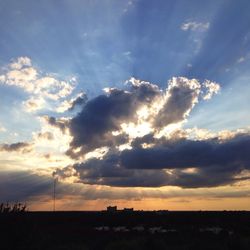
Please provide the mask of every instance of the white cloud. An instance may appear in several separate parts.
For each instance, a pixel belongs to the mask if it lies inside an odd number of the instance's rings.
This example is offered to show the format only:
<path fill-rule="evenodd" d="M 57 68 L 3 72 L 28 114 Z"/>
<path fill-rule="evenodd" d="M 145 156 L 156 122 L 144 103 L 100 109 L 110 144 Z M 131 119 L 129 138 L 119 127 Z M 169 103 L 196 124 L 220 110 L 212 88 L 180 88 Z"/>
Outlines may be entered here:
<path fill-rule="evenodd" d="M 52 77 L 48 76 L 44 77 L 43 77 L 36 80 L 35 85 L 36 85 L 34 91 L 36 94 L 40 94 L 45 97 L 53 100 L 57 100 L 59 99 L 67 96 L 70 95 L 73 90 L 74 87 L 71 84 L 64 81 L 60 81 Z"/>
<path fill-rule="evenodd" d="M 10 70 L 5 74 L 5 83 L 8 85 L 16 86 L 21 88 L 28 92 L 30 92 L 34 91 L 34 86 L 35 88 L 34 82 L 37 78 L 37 71 L 35 68 L 31 67 L 25 67 L 25 68 Z"/>
<path fill-rule="evenodd" d="M 19 57 L 10 64 L 8 66 L 0 77 L 0 82 L 6 85 L 18 87 L 22 89 L 26 92 L 30 94 L 30 98 L 24 102 L 24 104 L 28 111 L 35 111 L 46 107 L 47 100 L 56 101 L 69 96 L 72 92 L 75 86 L 75 80 L 73 77 L 71 81 L 66 82 L 66 81 L 59 80 L 49 74 L 45 74 L 33 66 L 30 58 L 26 57 Z"/>
<path fill-rule="evenodd" d="M 5 127 L 4 126 L 0 124 L 0 132 L 6 132 L 7 131 Z"/>
<path fill-rule="evenodd" d="M 217 137 L 216 136 L 216 134 L 206 129 L 194 127 L 192 128 L 190 128 L 185 130 L 187 138 L 193 140 L 205 140 L 213 138 Z"/>
<path fill-rule="evenodd" d="M 31 59 L 27 57 L 20 57 L 18 58 L 9 65 L 10 68 L 12 69 L 16 69 L 18 70 L 24 67 L 25 66 L 31 66 Z"/>
<path fill-rule="evenodd" d="M 241 63 L 245 61 L 247 59 L 244 57 L 240 57 L 237 61 L 237 63 Z"/>
<path fill-rule="evenodd" d="M 5 82 L 5 78 L 6 80 L 5 76 L 6 75 L 0 75 L 0 82 Z"/>
<path fill-rule="evenodd" d="M 203 32 L 208 30 L 210 26 L 210 23 L 208 22 L 201 22 L 189 21 L 191 22 L 186 22 L 182 24 L 180 28 L 185 31 L 191 30 L 192 31 L 196 31 Z"/>
<path fill-rule="evenodd" d="M 73 110 L 76 105 L 82 105 L 87 99 L 86 94 L 84 92 L 80 92 L 80 93 L 75 96 L 76 97 L 69 99 L 71 100 L 66 100 L 62 102 L 59 106 L 59 107 L 56 108 L 56 112 L 61 113 L 63 113 L 67 111 Z"/>
<path fill-rule="evenodd" d="M 203 84 L 206 89 L 206 93 L 203 97 L 204 101 L 205 100 L 211 99 L 213 95 L 218 93 L 220 89 L 220 85 L 218 83 L 209 81 L 210 80 L 205 80 L 205 82 Z"/>
<path fill-rule="evenodd" d="M 229 140 L 237 136 L 237 135 L 250 134 L 250 130 L 248 127 L 246 128 L 234 130 L 223 130 L 216 132 L 208 130 L 208 129 L 194 127 L 192 128 L 184 129 L 185 135 L 188 139 L 195 140 L 207 140 L 215 138 L 217 138 L 221 141 Z"/>
<path fill-rule="evenodd" d="M 193 21 L 187 20 L 187 21 L 181 24 L 180 29 L 186 32 L 189 31 L 190 31 L 188 37 L 190 44 L 193 48 L 194 55 L 195 54 L 197 54 L 201 49 L 203 44 L 203 40 L 205 36 L 206 32 L 210 27 L 210 23 L 208 22 L 203 22 Z"/>
<path fill-rule="evenodd" d="M 25 110 L 29 112 L 33 112 L 37 110 L 39 110 L 45 107 L 46 104 L 44 99 L 40 97 L 35 98 L 33 97 L 32 97 L 23 103 L 25 107 Z"/>
<path fill-rule="evenodd" d="M 67 111 L 71 108 L 72 104 L 72 100 L 67 100 L 63 101 L 56 109 L 56 112 L 61 113 L 63 113 Z"/>
<path fill-rule="evenodd" d="M 135 3 L 135 1 L 128 1 L 125 5 L 125 6 L 123 10 L 124 13 L 128 12 L 132 7 L 133 9 L 133 7 Z"/>

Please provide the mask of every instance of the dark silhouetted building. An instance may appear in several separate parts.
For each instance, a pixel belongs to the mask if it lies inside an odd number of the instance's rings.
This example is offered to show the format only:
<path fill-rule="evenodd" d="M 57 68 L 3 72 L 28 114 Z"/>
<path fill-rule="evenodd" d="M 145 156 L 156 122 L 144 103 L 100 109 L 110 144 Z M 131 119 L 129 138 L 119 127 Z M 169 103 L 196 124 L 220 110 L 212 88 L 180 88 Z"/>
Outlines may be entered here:
<path fill-rule="evenodd" d="M 116 212 L 117 210 L 117 206 L 108 206 L 107 208 L 107 212 Z"/>
<path fill-rule="evenodd" d="M 133 212 L 135 210 L 132 208 L 124 208 L 123 211 L 126 212 Z"/>

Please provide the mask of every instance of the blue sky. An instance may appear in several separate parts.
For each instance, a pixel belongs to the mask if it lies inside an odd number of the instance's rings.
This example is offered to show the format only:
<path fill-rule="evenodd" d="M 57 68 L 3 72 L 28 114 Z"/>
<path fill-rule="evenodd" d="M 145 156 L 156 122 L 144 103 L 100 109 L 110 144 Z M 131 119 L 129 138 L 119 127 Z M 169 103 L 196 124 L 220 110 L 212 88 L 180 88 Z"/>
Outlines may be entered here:
<path fill-rule="evenodd" d="M 250 2 L 246 0 L 214 0 L 210 1 L 192 0 L 99 0 L 44 0 L 40 1 L 24 0 L 0 0 L 0 78 L 0 145 L 28 141 L 36 145 L 40 133 L 45 133 L 51 129 L 48 117 L 55 117 L 60 122 L 77 117 L 77 113 L 83 110 L 81 104 L 85 102 L 82 93 L 86 93 L 89 101 L 102 94 L 105 87 L 115 87 L 121 89 L 129 89 L 125 83 L 132 77 L 155 84 L 165 92 L 169 81 L 173 77 L 185 77 L 189 79 L 197 79 L 202 84 L 206 79 L 220 85 L 220 90 L 213 93 L 213 97 L 208 99 L 200 97 L 197 105 L 190 106 L 187 116 L 183 115 L 182 129 L 204 129 L 212 133 L 249 129 L 250 123 L 250 24 Z M 58 142 L 55 155 L 60 154 L 60 160 L 67 162 L 62 167 L 70 163 L 66 157 Z M 81 105 L 72 108 L 73 112 L 67 109 L 77 98 Z M 18 78 L 24 69 L 25 79 Z M 65 134 L 62 142 L 70 143 Z M 43 146 L 38 152 L 45 152 L 47 147 Z M 50 163 L 51 169 L 58 165 Z M 38 83 L 40 87 L 31 86 Z M 47 123 L 40 120 L 47 119 Z"/>
<path fill-rule="evenodd" d="M 248 85 L 249 50 L 250 44 L 249 16 L 250 4 L 246 1 L 193 1 L 73 1 L 41 1 L 37 2 L 25 0 L 21 1 L 0 1 L 0 30 L 1 34 L 0 47 L 0 62 L 3 67 L 11 60 L 20 56 L 29 56 L 35 65 L 47 72 L 53 72 L 63 78 L 73 75 L 77 77 L 79 82 L 78 89 L 82 89 L 91 96 L 98 95 L 105 86 L 122 86 L 124 82 L 132 76 L 155 83 L 162 87 L 166 86 L 167 80 L 174 76 L 186 76 L 190 78 L 207 79 L 219 82 L 222 87 L 222 91 L 219 103 L 209 106 L 210 110 L 216 108 L 216 112 L 224 116 L 224 104 L 228 113 L 238 111 L 243 113 L 238 121 L 225 121 L 224 125 L 234 128 L 247 125 L 250 119 L 247 115 L 247 109 L 249 88 L 245 86 L 243 91 L 241 85 Z M 181 29 L 182 24 L 192 22 L 210 25 L 207 29 Z M 197 121 L 200 115 L 200 110 L 194 110 L 194 119 L 197 113 Z M 230 95 L 229 88 L 234 88 Z M 228 100 L 232 101 L 231 106 Z M 245 121 L 241 121 L 244 116 Z"/>

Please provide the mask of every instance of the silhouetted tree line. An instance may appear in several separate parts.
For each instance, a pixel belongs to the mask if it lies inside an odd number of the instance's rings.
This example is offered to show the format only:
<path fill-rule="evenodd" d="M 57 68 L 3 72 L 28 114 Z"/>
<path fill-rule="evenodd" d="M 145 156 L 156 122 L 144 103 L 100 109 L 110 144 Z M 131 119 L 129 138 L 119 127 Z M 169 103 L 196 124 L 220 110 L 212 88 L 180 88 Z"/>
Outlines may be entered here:
<path fill-rule="evenodd" d="M 16 203 L 12 204 L 6 203 L 0 203 L 0 211 L 1 215 L 3 213 L 20 213 L 25 212 L 27 211 L 27 207 L 26 204 L 22 203 Z"/>

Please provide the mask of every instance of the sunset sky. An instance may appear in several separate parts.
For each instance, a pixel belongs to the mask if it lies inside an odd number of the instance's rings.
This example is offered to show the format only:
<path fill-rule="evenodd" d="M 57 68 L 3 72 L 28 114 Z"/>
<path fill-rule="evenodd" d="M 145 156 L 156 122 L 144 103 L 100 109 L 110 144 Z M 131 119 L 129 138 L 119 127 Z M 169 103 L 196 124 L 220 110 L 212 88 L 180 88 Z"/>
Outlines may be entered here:
<path fill-rule="evenodd" d="M 214 0 L 210 1 L 188 0 L 44 0 L 40 1 L 24 0 L 0 0 L 0 202 L 26 202 L 30 210 L 53 210 L 53 179 L 57 180 L 57 210 L 101 210 L 110 205 L 147 210 L 250 210 L 250 13 L 250 2 L 246 0 Z"/>

